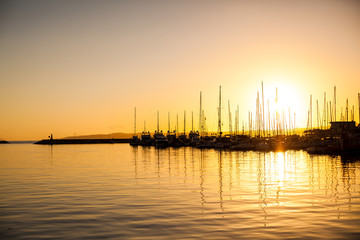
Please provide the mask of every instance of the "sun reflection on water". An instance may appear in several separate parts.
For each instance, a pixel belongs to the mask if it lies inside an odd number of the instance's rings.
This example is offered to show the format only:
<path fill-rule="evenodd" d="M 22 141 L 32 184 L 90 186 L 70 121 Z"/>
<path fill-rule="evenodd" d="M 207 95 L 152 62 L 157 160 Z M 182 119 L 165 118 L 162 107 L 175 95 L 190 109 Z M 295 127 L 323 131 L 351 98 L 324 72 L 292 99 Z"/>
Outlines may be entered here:
<path fill-rule="evenodd" d="M 92 219 L 91 229 L 106 229 L 106 233 L 132 238 L 145 238 L 158 239 L 168 235 L 178 239 L 190 238 L 213 239 L 278 239 L 299 238 L 303 239 L 316 238 L 345 238 L 350 239 L 359 234 L 360 218 L 360 159 L 350 160 L 328 156 L 311 156 L 301 151 L 273 152 L 235 152 L 186 148 L 173 149 L 133 148 L 123 145 L 113 147 L 104 146 L 54 146 L 50 157 L 47 148 L 36 146 L 37 155 L 30 155 L 34 148 L 23 146 L 6 146 L 15 150 L 10 153 L 5 152 L 1 159 L 0 177 L 2 190 L 2 211 L 9 217 L 1 218 L 5 225 L 11 227 L 11 218 L 17 218 L 16 228 L 12 227 L 19 236 L 27 236 L 33 234 L 43 234 L 45 228 L 48 238 L 56 238 L 56 234 L 64 233 L 71 227 L 85 231 L 78 238 L 91 238 L 86 233 L 90 226 L 88 219 Z M 41 225 L 43 220 L 45 225 L 36 229 L 26 230 L 34 222 Z M 61 219 L 61 224 L 49 224 L 50 219 Z M 21 218 L 16 217 L 25 213 Z"/>

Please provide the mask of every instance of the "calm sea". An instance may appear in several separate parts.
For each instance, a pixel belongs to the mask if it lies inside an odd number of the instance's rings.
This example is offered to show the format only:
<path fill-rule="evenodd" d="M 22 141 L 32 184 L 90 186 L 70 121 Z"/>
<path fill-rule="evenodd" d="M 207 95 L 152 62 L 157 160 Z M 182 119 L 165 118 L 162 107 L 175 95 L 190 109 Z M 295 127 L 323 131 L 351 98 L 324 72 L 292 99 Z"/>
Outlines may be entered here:
<path fill-rule="evenodd" d="M 268 153 L 252 152 L 234 152 L 186 148 L 172 149 L 156 149 L 152 147 L 132 147 L 126 144 L 80 145 L 67 145 L 45 146 L 29 144 L 9 144 L 0 146 L 0 239 L 7 239 L 356 239 L 360 239 L 360 157 L 354 159 L 326 156 L 311 156 L 302 151 L 272 152 Z"/>

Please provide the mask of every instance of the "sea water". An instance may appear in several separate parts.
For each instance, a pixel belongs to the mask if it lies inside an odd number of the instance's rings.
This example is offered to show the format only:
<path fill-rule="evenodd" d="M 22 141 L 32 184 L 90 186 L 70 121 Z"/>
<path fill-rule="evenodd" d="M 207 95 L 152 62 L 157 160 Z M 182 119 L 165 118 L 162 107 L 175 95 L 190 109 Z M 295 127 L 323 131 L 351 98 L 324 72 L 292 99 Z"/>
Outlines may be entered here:
<path fill-rule="evenodd" d="M 269 152 L 252 152 L 205 150 L 190 148 L 178 148 L 156 149 L 152 147 L 132 147 L 126 144 L 70 145 L 60 145 L 48 146 L 28 144 L 0 144 L 0 239 L 290 239 L 360 239 L 360 157 L 347 158 L 338 156 L 313 156 L 303 151 Z"/>

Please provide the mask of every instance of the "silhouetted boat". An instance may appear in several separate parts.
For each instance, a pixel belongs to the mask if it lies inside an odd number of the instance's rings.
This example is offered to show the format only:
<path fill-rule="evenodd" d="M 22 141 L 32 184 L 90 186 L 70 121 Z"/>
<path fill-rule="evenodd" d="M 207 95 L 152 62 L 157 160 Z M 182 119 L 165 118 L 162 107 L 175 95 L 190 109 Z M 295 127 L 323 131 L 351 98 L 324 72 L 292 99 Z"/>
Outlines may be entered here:
<path fill-rule="evenodd" d="M 178 139 L 180 142 L 181 146 L 188 146 L 190 145 L 190 141 L 187 136 L 188 135 L 183 134 L 179 136 L 178 135 Z"/>
<path fill-rule="evenodd" d="M 130 145 L 132 146 L 136 146 L 141 145 L 141 142 L 139 138 L 137 138 L 139 137 L 134 135 L 132 138 L 131 140 L 130 138 Z"/>
<path fill-rule="evenodd" d="M 200 141 L 199 132 L 196 132 L 190 131 L 189 136 L 188 134 L 188 138 L 190 142 L 190 146 L 191 146 L 195 147 Z"/>
<path fill-rule="evenodd" d="M 130 145 L 132 146 L 136 146 L 140 145 L 140 139 L 139 139 L 137 134 L 136 133 L 136 108 L 135 106 L 134 115 L 134 134 L 131 140 L 130 141 Z"/>
<path fill-rule="evenodd" d="M 154 136 L 153 134 L 155 147 L 160 148 L 164 148 L 169 146 L 168 140 L 166 138 L 163 134 L 161 130 L 161 132 L 157 131 L 155 131 Z"/>
<path fill-rule="evenodd" d="M 182 145 L 182 143 L 179 138 L 177 138 L 175 131 L 173 132 L 168 132 L 167 136 L 166 137 L 167 141 L 168 139 L 168 145 L 171 147 L 181 147 Z"/>
<path fill-rule="evenodd" d="M 138 145 L 145 146 L 150 146 L 154 145 L 154 142 L 152 138 L 150 133 L 148 132 L 144 132 L 146 131 L 142 132 L 140 140 L 140 144 Z"/>

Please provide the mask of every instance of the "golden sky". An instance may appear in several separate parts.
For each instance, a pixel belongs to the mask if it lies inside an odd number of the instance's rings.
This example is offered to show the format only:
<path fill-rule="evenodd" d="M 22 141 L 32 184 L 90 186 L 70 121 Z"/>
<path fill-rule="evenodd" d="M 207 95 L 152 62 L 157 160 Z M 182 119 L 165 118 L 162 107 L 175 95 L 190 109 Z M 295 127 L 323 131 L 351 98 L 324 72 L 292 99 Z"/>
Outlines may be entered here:
<path fill-rule="evenodd" d="M 350 106 L 355 105 L 355 120 L 359 120 L 357 95 L 360 91 L 360 0 L 279 1 L 273 0 L 251 1 L 62 1 L 9 0 L 0 2 L 0 139 L 13 140 L 35 140 L 45 138 L 51 133 L 56 137 L 97 133 L 133 132 L 134 107 L 137 107 L 137 122 L 139 131 L 143 130 L 144 119 L 148 130 L 153 131 L 156 127 L 156 112 L 160 110 L 160 128 L 166 132 L 168 111 L 171 115 L 171 127 L 175 128 L 176 114 L 179 114 L 180 131 L 183 125 L 183 111 L 187 112 L 187 128 L 191 128 L 191 112 L 194 111 L 194 124 L 197 129 L 199 113 L 199 92 L 203 92 L 203 101 L 209 129 L 217 130 L 218 86 L 222 86 L 225 126 L 229 99 L 233 116 L 237 104 L 240 109 L 240 122 L 248 120 L 248 111 L 255 111 L 256 95 L 264 81 L 265 98 L 274 101 L 275 89 L 279 88 L 279 95 L 297 116 L 296 123 L 298 127 L 306 127 L 309 95 L 323 103 L 323 95 L 326 90 L 328 100 L 332 100 L 334 84 L 337 86 L 338 117 L 348 97 Z"/>

